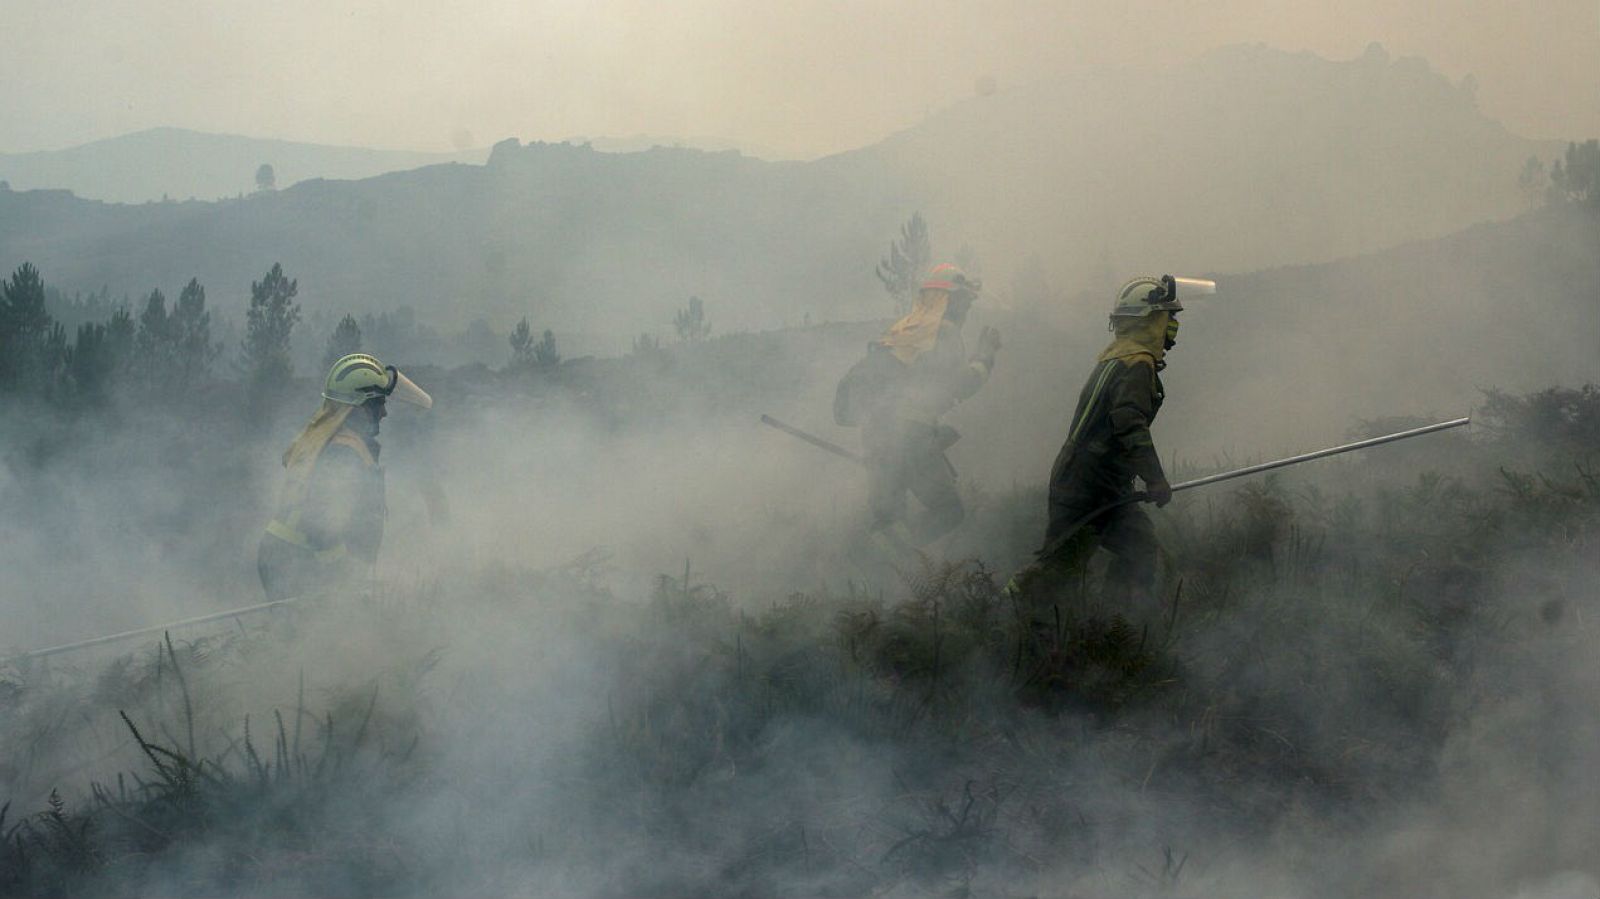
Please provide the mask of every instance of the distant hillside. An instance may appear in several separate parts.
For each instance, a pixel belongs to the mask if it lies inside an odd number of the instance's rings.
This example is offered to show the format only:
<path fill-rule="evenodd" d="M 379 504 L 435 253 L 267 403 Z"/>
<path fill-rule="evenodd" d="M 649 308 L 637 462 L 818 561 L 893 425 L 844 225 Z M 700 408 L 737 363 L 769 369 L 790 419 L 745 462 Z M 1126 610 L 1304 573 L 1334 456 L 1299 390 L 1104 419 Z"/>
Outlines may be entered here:
<path fill-rule="evenodd" d="M 1226 47 L 1176 69 L 1132 68 L 1048 82 L 969 99 L 882 143 L 836 160 L 842 166 L 862 157 L 911 179 L 931 201 L 926 211 L 941 231 L 956 228 L 986 258 L 1038 253 L 1056 270 L 1078 281 L 1116 282 L 1125 271 L 1150 269 L 1245 270 L 1275 264 L 1320 261 L 1391 246 L 1404 240 L 1447 234 L 1473 222 L 1506 217 L 1528 209 L 1516 186 L 1516 171 L 1531 154 L 1550 160 L 1561 147 L 1516 137 L 1478 110 L 1470 85 L 1453 84 L 1418 58 L 1391 59 L 1377 44 L 1354 60 L 1338 61 L 1255 46 Z"/>
<path fill-rule="evenodd" d="M 1456 417 L 1481 405 L 1486 388 L 1520 393 L 1600 381 L 1593 337 L 1600 326 L 1600 213 L 1576 207 L 1555 207 L 1437 238 L 1327 263 L 1218 276 L 1220 293 L 1190 300 L 1164 379 L 1168 398 L 1155 429 L 1160 447 L 1177 469 L 1250 461 L 1341 442 L 1360 421 Z M 719 336 L 698 345 L 667 345 L 668 363 L 648 355 L 571 363 L 567 387 L 604 421 L 666 420 L 715 414 L 752 425 L 765 412 L 852 447 L 859 435 L 832 423 L 831 405 L 836 382 L 888 322 L 884 320 Z M 966 331 L 969 341 L 983 324 L 1000 328 L 1005 345 L 989 385 L 947 417 L 966 436 L 951 453 L 959 469 L 990 489 L 1043 482 L 1096 354 L 1106 345 L 1109 296 L 1085 293 L 1047 311 L 977 303 Z M 509 388 L 469 368 L 464 376 L 429 371 L 430 378 L 485 397 Z M 797 458 L 813 457 L 824 472 L 837 461 L 794 443 Z M 1416 471 L 1433 468 L 1422 441 Z M 772 435 L 774 449 L 790 446 L 788 438 Z"/>
<path fill-rule="evenodd" d="M 565 144 L 521 146 L 503 142 L 486 166 L 440 165 L 358 181 L 314 181 L 236 200 L 121 206 L 82 200 L 60 192 L 0 192 L 0 269 L 31 259 L 61 290 L 147 290 L 198 276 L 223 308 L 240 309 L 250 283 L 277 260 L 299 281 L 305 305 L 361 312 L 412 306 L 423 321 L 456 328 L 483 316 L 505 330 L 523 314 L 556 331 L 610 332 L 621 347 L 644 330 L 661 330 L 692 293 L 705 297 L 717 332 L 800 321 L 808 315 L 866 317 L 888 306 L 870 271 L 912 199 L 891 193 L 886 179 L 823 173 L 810 165 L 760 162 L 736 154 L 660 148 L 642 153 L 613 154 Z"/>
<path fill-rule="evenodd" d="M 1285 418 L 1270 427 L 1288 434 L 1324 407 L 1363 417 L 1464 413 L 1487 387 L 1526 392 L 1556 385 L 1600 384 L 1600 365 L 1593 346 L 1600 329 L 1600 215 L 1574 206 L 1540 210 L 1510 222 L 1480 225 L 1452 235 L 1329 264 L 1279 268 L 1225 279 L 1228 291 L 1187 316 L 1185 366 L 1196 362 L 1196 378 L 1226 388 L 1226 406 L 1247 418 L 1251 409 L 1285 409 Z"/>
<path fill-rule="evenodd" d="M 1226 452 L 1233 460 L 1339 442 L 1357 420 L 1462 415 L 1481 403 L 1485 388 L 1519 392 L 1600 382 L 1594 343 L 1600 328 L 1600 213 L 1560 206 L 1363 256 L 1326 263 L 1218 276 L 1219 294 L 1191 300 L 1182 316 L 1179 343 L 1163 375 L 1168 399 L 1155 432 L 1164 452 L 1181 463 L 1214 465 Z M 951 421 L 967 434 L 1007 435 L 981 450 L 957 445 L 958 463 L 994 484 L 1011 477 L 1042 478 L 1072 412 L 1083 379 L 1106 340 L 1107 296 L 1086 294 L 1067 303 L 1046 321 L 1031 313 L 976 307 L 977 322 L 1001 327 L 1008 342 L 986 399 L 959 407 Z"/>
<path fill-rule="evenodd" d="M 485 165 L 440 165 L 355 181 L 314 180 L 239 200 L 118 207 L 51 193 L 0 194 L 0 270 L 31 259 L 63 290 L 170 291 L 198 275 L 221 306 L 238 308 L 249 282 L 278 260 L 299 280 L 307 306 L 359 312 L 412 306 L 420 319 L 449 329 L 483 316 L 500 329 L 526 314 L 544 328 L 612 335 L 619 349 L 643 330 L 661 330 L 691 294 L 704 297 L 719 333 L 817 320 L 875 317 L 888 307 L 872 271 L 900 222 L 915 209 L 927 212 L 938 256 L 970 245 L 992 282 L 1003 285 L 1029 256 L 1065 291 L 1105 290 L 1131 271 L 1242 271 L 1289 263 L 1324 261 L 1440 234 L 1526 209 L 1515 175 L 1528 155 L 1554 156 L 1556 147 L 1517 138 L 1477 111 L 1469 90 L 1444 80 L 1417 60 L 1392 61 L 1378 50 L 1344 63 L 1254 47 L 1223 50 L 1175 71 L 1118 73 L 1035 86 L 967 101 L 880 145 L 814 162 L 764 162 L 736 154 L 660 148 L 638 153 L 604 153 L 582 146 L 502 142 Z"/>
<path fill-rule="evenodd" d="M 81 197 L 112 202 L 137 203 L 165 198 L 210 200 L 254 191 L 256 169 L 263 163 L 272 165 L 280 188 L 311 178 L 357 179 L 444 162 L 483 162 L 487 149 L 450 153 L 427 153 L 330 146 L 199 132 L 174 128 L 156 128 L 60 150 L 0 155 L 0 179 L 8 180 L 13 189 L 67 189 Z"/>
<path fill-rule="evenodd" d="M 709 152 L 737 151 L 744 155 L 760 159 L 776 161 L 790 159 L 793 154 L 787 154 L 773 147 L 714 136 L 691 136 L 648 134 L 641 134 L 621 136 L 574 136 L 566 138 L 560 142 L 575 144 L 588 144 L 598 151 L 615 153 L 644 151 L 657 147 L 703 150 Z"/>

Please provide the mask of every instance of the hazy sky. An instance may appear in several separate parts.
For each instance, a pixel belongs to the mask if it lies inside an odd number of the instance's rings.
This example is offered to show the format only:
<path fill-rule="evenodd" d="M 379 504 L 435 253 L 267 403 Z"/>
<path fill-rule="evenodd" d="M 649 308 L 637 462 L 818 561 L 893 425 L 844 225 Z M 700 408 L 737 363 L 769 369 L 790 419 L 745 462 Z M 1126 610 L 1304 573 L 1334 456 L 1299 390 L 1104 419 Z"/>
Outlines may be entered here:
<path fill-rule="evenodd" d="M 159 125 L 322 142 L 435 150 L 517 136 L 525 140 L 639 134 L 718 137 L 803 157 L 867 144 L 972 91 L 976 77 L 990 74 L 1003 86 L 1108 64 L 1181 62 L 1222 43 L 1254 42 L 1348 59 L 1376 39 L 1394 55 L 1421 55 L 1451 78 L 1475 74 L 1482 107 L 1524 136 L 1569 138 L 1600 136 L 1600 0 L 1433 0 L 1344 0 L 1340 3 L 1272 0 L 995 0 L 961 3 L 944 0 L 813 0 L 809 2 L 592 0 L 0 0 L 0 152 L 48 149 Z"/>

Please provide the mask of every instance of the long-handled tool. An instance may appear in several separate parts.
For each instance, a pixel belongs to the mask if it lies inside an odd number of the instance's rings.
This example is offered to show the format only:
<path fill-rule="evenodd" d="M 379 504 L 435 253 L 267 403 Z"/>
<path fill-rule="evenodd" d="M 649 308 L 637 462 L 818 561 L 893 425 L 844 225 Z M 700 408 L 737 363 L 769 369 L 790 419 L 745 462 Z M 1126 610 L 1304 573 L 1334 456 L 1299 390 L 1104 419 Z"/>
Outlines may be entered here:
<path fill-rule="evenodd" d="M 237 609 L 194 617 L 166 624 L 151 626 L 99 637 L 22 653 L 17 658 L 24 660 L 39 659 L 58 654 L 120 641 L 148 634 L 161 632 L 266 611 L 297 602 L 298 596 L 253 605 Z"/>
<path fill-rule="evenodd" d="M 1471 424 L 1469 416 L 1456 419 L 1437 423 L 1302 454 L 1190 480 L 1172 485 L 1171 490 L 1175 493 L 1276 469 Z M 1052 546 L 1046 547 L 1043 552 L 1049 551 L 1083 527 L 1106 513 L 1123 506 L 1151 500 L 1147 493 L 1140 491 L 1122 496 L 1087 514 L 1062 531 Z"/>
<path fill-rule="evenodd" d="M 763 414 L 760 419 L 762 423 L 795 437 L 801 440 L 826 451 L 864 465 L 866 460 L 859 454 L 826 440 L 789 425 L 768 415 Z"/>

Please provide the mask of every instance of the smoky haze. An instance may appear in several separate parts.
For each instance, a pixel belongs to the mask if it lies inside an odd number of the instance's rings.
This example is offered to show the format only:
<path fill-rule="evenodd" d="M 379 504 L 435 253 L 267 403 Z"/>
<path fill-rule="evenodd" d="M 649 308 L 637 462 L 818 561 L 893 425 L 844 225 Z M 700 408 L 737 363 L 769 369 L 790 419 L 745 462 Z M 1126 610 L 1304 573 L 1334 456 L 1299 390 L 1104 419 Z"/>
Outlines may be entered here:
<path fill-rule="evenodd" d="M 336 144 L 451 151 L 463 130 L 488 143 L 508 135 L 548 140 L 575 135 L 713 135 L 805 159 L 869 144 L 972 92 L 975 80 L 989 75 L 1004 87 L 1113 66 L 1182 64 L 1216 45 L 1256 42 L 1344 59 L 1381 40 L 1397 55 L 1426 57 L 1454 80 L 1475 76 L 1485 110 L 1520 134 L 1551 139 L 1600 130 L 1600 14 L 1585 0 L 1541 3 L 1536 14 L 1513 2 L 1281 4 L 1250 0 L 1198 3 L 1003 2 L 919 4 L 896 0 L 824 5 L 754 5 L 722 0 L 665 5 L 637 3 L 326 4 L 305 0 L 226 10 L 195 0 L 140 0 L 107 9 L 91 3 L 14 0 L 0 14 L 8 33 L 28 35 L 0 63 L 0 152 L 51 149 L 160 125 Z"/>
<path fill-rule="evenodd" d="M 631 8 L 488 3 L 471 8 L 169 5 L 101 10 L 29 0 L 6 8 L 48 48 L 101 47 L 65 74 L 6 78 L 0 118 L 19 147 L 160 121 L 279 137 L 439 148 L 451 133 L 516 134 L 486 161 L 297 185 L 222 202 L 113 204 L 42 190 L 0 191 L 5 349 L 0 366 L 0 806 L 0 894 L 731 896 L 1413 896 L 1568 899 L 1600 893 L 1596 662 L 1599 403 L 1592 347 L 1600 279 L 1600 198 L 1517 172 L 1594 130 L 1574 113 L 1594 84 L 1585 10 L 1441 12 L 1385 5 L 1288 15 L 1251 4 L 1011 5 Z M 1048 611 L 1026 609 L 998 589 L 1040 546 L 1050 468 L 1105 333 L 1113 285 L 1129 275 L 1160 272 L 1217 278 L 1218 295 L 1188 299 L 1153 437 L 1175 479 L 1474 411 L 1475 427 L 1208 491 L 1150 512 L 1164 544 L 1159 609 L 1116 604 L 1102 591 L 1103 559 Z M 860 466 L 757 423 L 766 412 L 855 451 L 861 435 L 833 422 L 834 388 L 896 308 L 873 270 L 912 213 L 925 213 L 936 262 L 958 258 L 987 285 L 964 334 L 996 326 L 1005 342 L 990 382 L 947 416 L 966 521 L 919 557 L 863 561 L 866 477 Z M 348 590 L 268 615 L 36 661 L 13 652 L 260 602 L 255 549 L 282 479 L 282 453 L 315 408 L 345 314 L 370 349 L 433 394 L 427 413 L 394 405 L 380 432 L 388 508 L 377 567 Z M 243 353 L 245 300 L 275 261 L 298 284 L 289 371 L 266 379 Z M 770 144 L 809 162 L 667 148 L 617 154 L 534 139 L 571 134 L 710 134 Z M 172 297 L 191 276 L 208 287 L 209 343 L 175 367 L 153 286 Z M 59 330 L 19 321 L 24 262 L 38 265 Z M 131 343 L 111 356 L 94 325 L 122 320 Z"/>
<path fill-rule="evenodd" d="M 874 145 L 812 162 L 772 163 L 739 155 L 672 148 L 610 154 L 582 145 L 499 142 L 484 165 L 441 165 L 354 181 L 315 180 L 218 202 L 111 205 L 40 190 L 0 193 L 0 267 L 33 261 L 67 294 L 180 283 L 195 275 L 215 290 L 221 312 L 237 316 L 241 287 L 257 276 L 262 254 L 304 278 L 312 306 L 336 317 L 402 311 L 441 331 L 459 332 L 475 322 L 504 335 L 523 317 L 564 335 L 576 352 L 621 352 L 641 333 L 660 333 L 691 294 L 715 308 L 721 332 L 882 316 L 883 300 L 872 271 L 899 225 L 920 210 L 929 224 L 935 255 L 963 260 L 997 277 L 1002 302 L 1012 273 L 1034 268 L 1066 294 L 1030 300 L 1067 315 L 1093 310 L 1121 278 L 1154 265 L 1193 272 L 1242 272 L 1278 265 L 1322 262 L 1451 233 L 1470 223 L 1513 216 L 1543 203 L 1543 183 L 1520 187 L 1517 175 L 1530 157 L 1547 166 L 1565 147 L 1518 137 L 1478 108 L 1471 90 L 1416 59 L 1396 58 L 1377 45 L 1345 60 L 1233 44 L 1168 69 L 1111 68 L 966 99 Z"/>

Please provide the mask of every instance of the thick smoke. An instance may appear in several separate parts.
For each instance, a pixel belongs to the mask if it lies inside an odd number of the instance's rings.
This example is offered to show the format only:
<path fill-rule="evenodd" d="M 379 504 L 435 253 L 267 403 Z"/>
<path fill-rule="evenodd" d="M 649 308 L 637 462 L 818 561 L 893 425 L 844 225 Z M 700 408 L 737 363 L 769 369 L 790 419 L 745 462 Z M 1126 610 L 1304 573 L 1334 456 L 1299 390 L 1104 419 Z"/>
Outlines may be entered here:
<path fill-rule="evenodd" d="M 1238 759 L 1237 783 L 1221 792 L 1205 742 L 1238 728 L 1193 708 L 1180 720 L 1070 708 L 1043 716 L 954 661 L 948 675 L 983 713 L 849 703 L 850 690 L 886 690 L 830 647 L 837 624 L 790 594 L 882 590 L 897 600 L 918 583 L 847 584 L 861 482 L 852 467 L 757 426 L 751 411 L 768 406 L 813 426 L 836 373 L 861 341 L 834 332 L 838 350 L 807 359 L 783 388 L 753 377 L 730 347 L 751 342 L 774 354 L 825 338 L 744 336 L 681 351 L 665 382 L 742 383 L 739 391 L 683 389 L 620 421 L 560 392 L 526 395 L 458 373 L 440 376 L 433 416 L 397 414 L 386 423 L 391 509 L 387 546 L 372 593 L 211 632 L 174 633 L 201 756 L 227 752 L 249 716 L 257 742 L 271 743 L 274 711 L 305 722 L 297 743 L 313 745 L 329 712 L 335 739 L 367 733 L 356 755 L 374 770 L 338 785 L 342 813 L 419 866 L 422 889 L 570 895 L 971 889 L 986 894 L 1115 895 L 1177 887 L 1184 894 L 1566 896 L 1594 881 L 1581 872 L 1596 798 L 1587 788 L 1593 657 L 1584 640 L 1593 572 L 1575 547 L 1530 547 L 1464 589 L 1448 559 L 1397 574 L 1393 593 L 1348 592 L 1373 546 L 1308 547 L 1260 523 L 1291 512 L 1300 527 L 1384 540 L 1382 525 L 1340 526 L 1341 502 L 1389 503 L 1399 539 L 1427 541 L 1426 515 L 1471 519 L 1475 500 L 1407 493 L 1429 468 L 1474 478 L 1500 453 L 1534 465 L 1515 442 L 1442 438 L 1432 449 L 1287 476 L 1264 493 L 1198 497 L 1169 511 L 1177 538 L 1239 527 L 1246 600 L 1209 608 L 1203 597 L 1181 631 L 1178 677 L 1245 699 L 1260 729 Z M 289 404 L 267 429 L 240 422 L 218 401 L 206 429 L 166 412 L 92 430 L 61 422 L 55 446 L 22 445 L 8 463 L 8 642 L 30 647 L 254 600 L 250 551 L 283 444 L 305 404 Z M 19 689 L 7 729 L 8 791 L 19 807 L 39 806 L 52 788 L 79 802 L 83 784 L 142 766 L 114 710 L 126 707 L 147 738 L 183 746 L 188 715 L 152 639 L 11 674 Z M 972 477 L 973 523 L 946 549 L 1016 564 L 1034 539 L 1037 472 L 1014 485 Z M 318 861 L 298 877 L 256 871 L 291 889 L 355 891 L 394 862 L 381 853 Z M 1472 626 L 1440 628 L 1460 645 L 1431 647 L 1410 605 L 1470 600 Z M 199 856 L 153 887 L 224 876 Z M 974 756 L 962 746 L 964 727 L 1016 741 Z M 448 499 L 449 515 L 430 517 L 418 489 L 430 478 Z M 1385 692 L 1409 683 L 1407 698 L 1447 705 L 1409 708 Z M 1393 671 L 1368 672 L 1374 640 Z M 962 449 L 972 454 L 993 432 L 975 428 Z M 39 423 L 12 413 L 14 435 Z M 82 711 L 50 723 L 64 701 Z"/>
<path fill-rule="evenodd" d="M 591 268 L 614 267 L 589 303 L 580 265 L 527 283 L 598 346 L 623 345 L 658 296 L 605 305 L 666 269 L 716 285 L 713 336 L 520 368 L 474 351 L 454 360 L 390 355 L 437 399 L 427 414 L 398 409 L 382 426 L 389 509 L 382 557 L 371 577 L 330 599 L 39 661 L 11 653 L 260 602 L 253 552 L 281 474 L 279 456 L 319 399 L 313 371 L 266 386 L 222 369 L 182 399 L 152 397 L 131 374 L 96 405 L 44 391 L 0 403 L 0 803 L 0 887 L 79 894 L 885 895 L 1174 895 L 1570 897 L 1596 892 L 1596 715 L 1595 392 L 1535 392 L 1590 381 L 1596 217 L 1569 203 L 1447 234 L 1506 208 L 1507 184 L 1472 185 L 1454 206 L 1362 232 L 1359 203 L 1290 209 L 1288 217 L 1327 212 L 1326 231 L 1287 228 L 1265 262 L 1235 233 L 1210 268 L 1196 206 L 1171 221 L 1080 191 L 1071 217 L 1043 219 L 1043 206 L 1087 175 L 1077 170 L 1030 186 L 974 175 L 929 206 L 939 249 L 978 244 L 990 289 L 966 327 L 997 326 L 1006 340 L 993 381 L 950 415 L 968 520 L 895 573 L 861 562 L 863 471 L 758 422 L 764 412 L 855 449 L 856 435 L 831 423 L 833 385 L 885 324 L 866 243 L 852 268 L 741 232 L 732 250 L 676 199 L 608 192 L 651 213 L 622 232 L 571 192 L 537 212 Z M 1108 608 L 1098 589 L 1100 562 L 1039 627 L 997 590 L 1039 544 L 1045 477 L 1104 330 L 1112 271 L 1165 269 L 1175 261 L 1223 286 L 1185 309 L 1155 436 L 1175 474 L 1209 471 L 1474 409 L 1476 428 L 1183 497 L 1155 516 L 1169 555 L 1159 609 Z M 895 187 L 855 197 L 845 188 L 780 226 L 830 247 L 896 219 L 923 179 L 912 137 L 850 177 L 892 170 Z M 455 171 L 433 171 L 330 189 L 351 202 L 318 235 L 369 222 L 391 258 L 416 250 L 380 198 L 394 184 L 457 201 Z M 455 294 L 441 274 L 435 337 L 534 302 L 502 285 Z M 472 184 L 560 182 L 537 165 L 556 157 L 592 175 L 588 151 L 509 147 Z M 680 155 L 698 175 L 736 169 L 741 191 L 765 184 L 761 165 L 679 151 L 625 157 L 634 186 Z M 329 288 L 305 275 L 305 304 L 357 301 L 349 284 L 378 274 L 365 256 Z M 1117 97 L 1160 94 L 1160 81 L 1073 85 L 1106 116 Z M 1102 219 L 1115 227 L 1057 257 L 1039 253 Z M 512 253 L 528 234 L 509 216 L 483 225 Z M 1428 72 L 1407 70 L 1422 98 L 1459 91 Z M 758 270 L 783 283 L 731 310 Z M 1388 60 L 1337 68 L 1340 77 L 1390 77 Z M 486 278 L 521 278 L 526 261 L 503 256 Z M 1260 208 L 1241 233 L 1266 234 L 1278 219 Z M 851 291 L 806 305 L 794 299 L 843 282 Z M 1237 78 L 1238 51 L 1207 62 Z M 940 145 L 959 163 L 980 141 Z M 789 167 L 778 199 L 805 191 Z M 704 208 L 735 209 L 733 188 Z"/>

